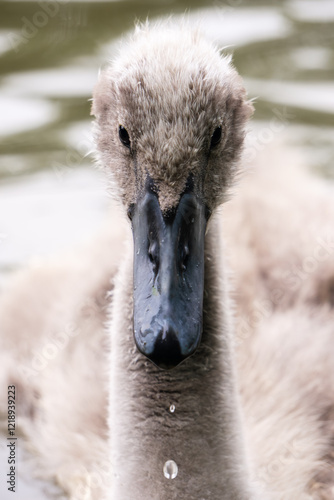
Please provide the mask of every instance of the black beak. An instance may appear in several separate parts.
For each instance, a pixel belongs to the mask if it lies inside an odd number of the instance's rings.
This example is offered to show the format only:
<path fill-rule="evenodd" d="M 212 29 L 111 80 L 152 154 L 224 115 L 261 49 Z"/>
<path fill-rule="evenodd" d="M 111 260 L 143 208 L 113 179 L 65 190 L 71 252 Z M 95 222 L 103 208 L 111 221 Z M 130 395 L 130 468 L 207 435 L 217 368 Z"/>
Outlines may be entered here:
<path fill-rule="evenodd" d="M 206 209 L 204 203 L 191 191 L 183 194 L 175 211 L 164 218 L 157 197 L 148 181 L 145 190 L 138 202 L 132 209 L 132 225 L 134 241 L 134 335 L 136 344 L 139 350 L 159 367 L 169 369 L 176 366 L 195 351 L 201 341 L 203 304 L 204 274 L 204 241 L 206 225 Z"/>

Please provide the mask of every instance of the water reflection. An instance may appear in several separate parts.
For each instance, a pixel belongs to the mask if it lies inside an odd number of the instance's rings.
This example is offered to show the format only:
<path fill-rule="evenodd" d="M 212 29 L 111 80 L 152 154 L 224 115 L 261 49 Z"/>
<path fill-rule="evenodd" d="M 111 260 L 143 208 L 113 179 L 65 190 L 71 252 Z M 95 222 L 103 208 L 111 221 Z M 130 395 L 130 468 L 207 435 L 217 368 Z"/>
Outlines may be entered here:
<path fill-rule="evenodd" d="M 270 123 L 277 113 L 288 113 L 293 117 L 288 123 L 290 135 L 297 126 L 296 145 L 311 149 L 312 167 L 319 161 L 326 175 L 331 175 L 334 154 L 328 127 L 334 123 L 333 76 L 334 71 L 333 2 L 321 0 L 321 8 L 312 0 L 282 2 L 270 7 L 259 6 L 256 1 L 229 0 L 228 2 L 214 2 L 209 9 L 205 1 L 189 2 L 85 2 L 56 3 L 41 13 L 42 7 L 36 2 L 5 2 L 1 3 L 0 40 L 1 109 L 0 120 L 0 177 L 5 185 L 1 193 L 0 232 L 6 235 L 6 245 L 0 245 L 0 267 L 2 271 L 14 268 L 33 256 L 55 251 L 65 243 L 88 235 L 105 210 L 105 198 L 101 191 L 99 204 L 96 198 L 85 193 L 85 203 L 78 202 L 76 187 L 86 181 L 92 147 L 90 127 L 90 96 L 100 66 L 113 52 L 116 38 L 133 25 L 134 18 L 183 12 L 188 7 L 191 22 L 200 24 L 205 32 L 228 52 L 233 53 L 235 64 L 244 77 L 251 97 L 256 97 L 255 124 Z M 41 217 L 37 216 L 36 195 L 41 192 L 45 194 L 43 224 Z M 95 213 L 94 225 L 82 224 L 82 211 L 72 209 L 79 205 L 86 215 Z M 91 168 L 89 186 L 100 186 L 97 173 Z M 67 205 L 64 200 L 64 191 L 72 193 L 73 204 Z M 76 232 L 69 230 L 70 219 L 78 217 Z M 58 246 L 50 228 L 56 228 Z M 27 232 L 27 219 L 33 230 Z M 65 184 L 59 188 L 59 182 L 65 178 Z M 313 143 L 309 143 L 311 128 Z M 22 236 L 13 238 L 12 233 Z"/>
<path fill-rule="evenodd" d="M 3 2 L 1 6 L 0 37 L 1 112 L 0 117 L 0 177 L 5 184 L 1 198 L 0 232 L 8 236 L 0 248 L 0 265 L 2 270 L 15 267 L 36 254 L 43 254 L 59 248 L 52 236 L 51 226 L 59 232 L 57 241 L 73 241 L 73 232 L 69 230 L 69 219 L 78 217 L 76 239 L 90 234 L 91 226 L 81 224 L 82 213 L 72 211 L 76 203 L 59 210 L 59 206 L 65 206 L 63 189 L 73 191 L 73 200 L 77 199 L 75 186 L 85 180 L 89 154 L 92 149 L 90 126 L 90 96 L 100 65 L 113 52 L 116 38 L 132 26 L 135 16 L 144 19 L 150 11 L 151 16 L 182 12 L 188 7 L 191 22 L 200 24 L 207 35 L 233 54 L 236 66 L 244 77 L 251 97 L 256 97 L 255 124 L 269 123 L 277 113 L 290 113 L 289 130 L 297 127 L 296 144 L 312 149 L 312 167 L 318 158 L 326 175 L 332 175 L 333 147 L 326 131 L 334 123 L 333 76 L 334 71 L 333 2 L 321 0 L 321 4 L 312 0 L 297 0 L 264 7 L 255 2 L 231 1 L 214 3 L 209 9 L 204 1 L 190 2 L 112 2 L 56 3 L 45 10 L 36 2 Z M 86 194 L 84 206 L 77 203 L 86 214 L 95 213 L 95 225 L 104 212 L 105 202 L 101 191 L 100 214 L 96 208 L 96 199 Z M 36 192 L 44 192 L 49 218 L 37 230 L 42 218 L 36 216 Z M 92 170 L 90 174 L 90 187 L 99 185 L 98 174 Z M 23 250 L 17 251 L 18 239 L 11 236 L 13 231 L 21 235 L 20 246 Z M 30 233 L 26 231 L 27 219 L 35 229 Z M 59 188 L 59 181 L 67 177 L 68 184 Z M 308 143 L 312 126 L 313 144 Z M 25 200 L 23 205 L 12 200 Z M 41 171 L 45 172 L 44 177 L 36 174 Z"/>

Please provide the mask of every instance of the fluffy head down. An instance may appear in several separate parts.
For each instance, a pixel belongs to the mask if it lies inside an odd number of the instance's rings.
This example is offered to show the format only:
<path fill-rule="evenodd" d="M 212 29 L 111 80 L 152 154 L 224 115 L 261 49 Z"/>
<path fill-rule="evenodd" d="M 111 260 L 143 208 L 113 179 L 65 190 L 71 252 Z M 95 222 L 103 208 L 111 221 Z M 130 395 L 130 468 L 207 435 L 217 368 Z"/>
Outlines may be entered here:
<path fill-rule="evenodd" d="M 135 202 L 148 174 L 157 188 L 161 209 L 166 210 L 176 205 L 190 175 L 194 182 L 194 189 L 211 210 L 223 201 L 226 190 L 233 180 L 243 141 L 245 123 L 252 111 L 252 106 L 246 99 L 246 94 L 241 79 L 226 57 L 221 57 L 218 51 L 197 32 L 186 26 L 173 27 L 169 22 L 151 26 L 147 25 L 138 27 L 130 40 L 122 46 L 118 56 L 101 74 L 94 91 L 92 112 L 96 117 L 96 139 L 100 163 L 112 174 L 126 207 Z M 119 140 L 119 125 L 127 129 L 132 147 L 125 147 Z M 222 138 L 217 146 L 210 149 L 211 136 L 217 127 L 222 128 Z"/>

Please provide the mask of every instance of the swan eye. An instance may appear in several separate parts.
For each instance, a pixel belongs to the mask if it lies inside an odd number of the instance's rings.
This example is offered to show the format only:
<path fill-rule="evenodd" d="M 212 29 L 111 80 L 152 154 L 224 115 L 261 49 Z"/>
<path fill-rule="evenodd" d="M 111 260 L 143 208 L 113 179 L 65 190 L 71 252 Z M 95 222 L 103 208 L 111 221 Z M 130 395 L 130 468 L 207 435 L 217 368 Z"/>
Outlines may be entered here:
<path fill-rule="evenodd" d="M 119 136 L 120 140 L 124 146 L 130 148 L 130 138 L 128 133 L 126 129 L 121 125 L 119 125 Z"/>
<path fill-rule="evenodd" d="M 223 127 L 219 126 L 214 131 L 211 138 L 210 149 L 214 148 L 220 141 L 221 140 L 222 132 L 222 128 Z"/>
<path fill-rule="evenodd" d="M 127 211 L 127 215 L 130 220 L 131 221 L 132 221 L 134 209 L 134 204 L 131 204 L 128 209 Z"/>

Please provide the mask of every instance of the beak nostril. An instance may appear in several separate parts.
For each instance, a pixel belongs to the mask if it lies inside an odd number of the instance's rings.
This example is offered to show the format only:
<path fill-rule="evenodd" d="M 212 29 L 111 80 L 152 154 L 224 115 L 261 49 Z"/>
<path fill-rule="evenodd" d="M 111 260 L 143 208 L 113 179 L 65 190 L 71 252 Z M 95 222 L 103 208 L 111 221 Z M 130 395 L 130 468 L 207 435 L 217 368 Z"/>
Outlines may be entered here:
<path fill-rule="evenodd" d="M 188 245 L 186 244 L 185 244 L 182 250 L 181 259 L 181 270 L 184 271 L 186 270 L 189 259 L 189 254 L 190 254 Z"/>
<path fill-rule="evenodd" d="M 148 256 L 152 264 L 153 270 L 156 274 L 158 272 L 159 264 L 158 250 L 158 246 L 156 242 L 152 242 L 149 247 L 148 250 Z"/>

